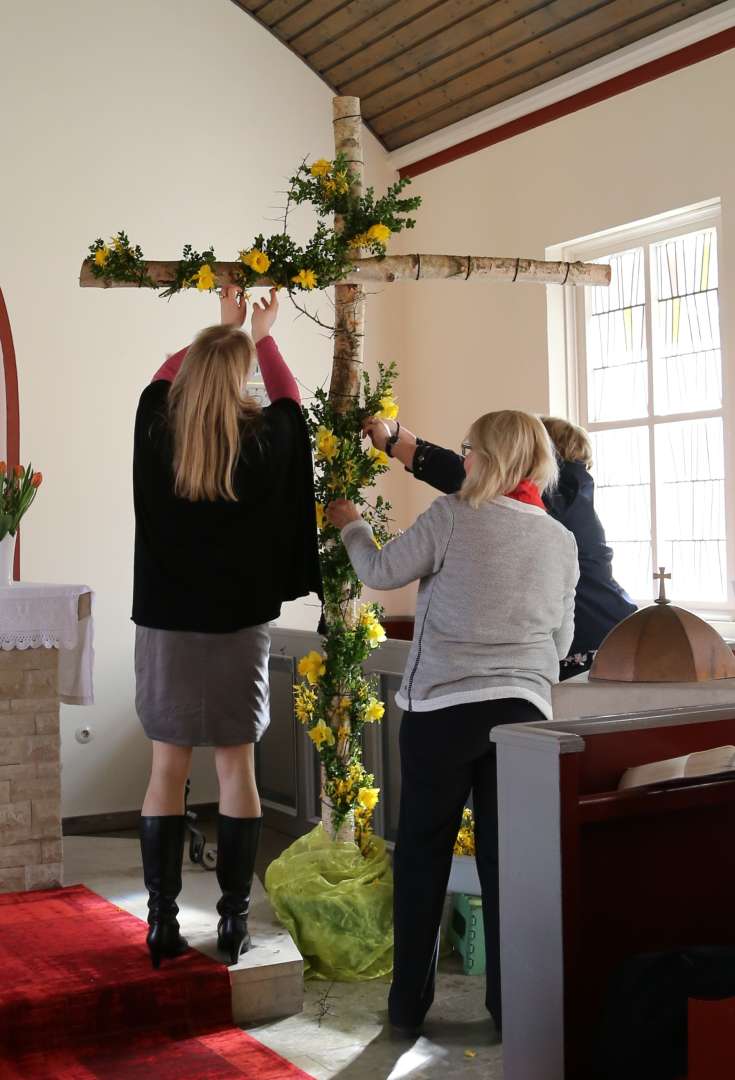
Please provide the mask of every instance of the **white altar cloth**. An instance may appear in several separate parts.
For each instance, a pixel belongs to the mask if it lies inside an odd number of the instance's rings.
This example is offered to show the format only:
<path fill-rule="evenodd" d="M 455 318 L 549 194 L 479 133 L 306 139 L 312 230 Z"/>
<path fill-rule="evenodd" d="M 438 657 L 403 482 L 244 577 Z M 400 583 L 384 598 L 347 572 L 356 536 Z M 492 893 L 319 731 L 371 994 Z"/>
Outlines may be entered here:
<path fill-rule="evenodd" d="M 36 648 L 59 648 L 59 698 L 65 704 L 89 705 L 93 703 L 93 621 L 92 606 L 93 594 L 87 585 L 67 585 L 17 582 L 10 586 L 0 587 L 0 650 Z M 80 617 L 80 597 L 89 593 L 89 613 Z"/>

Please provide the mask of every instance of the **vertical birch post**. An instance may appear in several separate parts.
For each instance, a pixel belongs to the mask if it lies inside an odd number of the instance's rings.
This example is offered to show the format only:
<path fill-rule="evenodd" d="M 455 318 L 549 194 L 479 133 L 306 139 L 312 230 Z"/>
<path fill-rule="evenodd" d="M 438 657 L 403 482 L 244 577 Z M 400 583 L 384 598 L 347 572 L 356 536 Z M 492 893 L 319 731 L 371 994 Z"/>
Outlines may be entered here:
<path fill-rule="evenodd" d="M 364 336 L 365 300 L 363 286 L 355 284 L 336 284 L 335 289 L 335 330 L 333 364 L 329 398 L 336 411 L 346 411 L 351 401 L 359 392 Z M 358 198 L 362 192 L 364 168 L 362 145 L 362 126 L 359 97 L 335 97 L 333 101 L 333 116 L 335 155 L 342 153 L 346 157 L 352 178 L 351 194 Z M 335 215 L 335 231 L 339 233 L 343 228 L 343 222 L 340 215 Z"/>
<path fill-rule="evenodd" d="M 329 395 L 330 402 L 337 412 L 345 412 L 360 390 L 363 350 L 365 311 L 364 286 L 357 284 L 337 284 L 334 289 L 335 309 L 335 327 L 333 363 Z M 362 147 L 362 124 L 359 97 L 337 97 L 332 100 L 335 155 L 341 154 L 345 156 L 352 179 L 351 194 L 358 198 L 362 193 L 364 166 Z M 335 836 L 333 829 L 331 805 L 324 795 L 324 773 L 322 769 L 322 822 L 327 833 L 342 841 L 354 841 L 354 821 L 351 814 L 344 822 Z M 341 215 L 335 215 L 335 232 L 341 232 L 344 226 Z M 328 621 L 331 614 L 327 611 L 325 615 Z"/>

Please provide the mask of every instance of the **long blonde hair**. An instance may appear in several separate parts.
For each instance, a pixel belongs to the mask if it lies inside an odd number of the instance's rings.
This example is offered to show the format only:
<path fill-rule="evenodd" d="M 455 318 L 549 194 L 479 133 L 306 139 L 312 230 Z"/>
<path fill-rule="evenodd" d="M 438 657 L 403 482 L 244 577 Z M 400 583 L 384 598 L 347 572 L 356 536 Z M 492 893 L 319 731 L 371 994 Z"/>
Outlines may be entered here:
<path fill-rule="evenodd" d="M 541 493 L 557 481 L 558 469 L 551 441 L 545 427 L 537 417 L 521 411 L 503 410 L 486 414 L 475 421 L 470 430 L 468 439 L 473 455 L 472 467 L 460 491 L 460 497 L 476 508 L 483 503 L 515 489 L 522 480 L 528 479 L 535 483 Z"/>
<path fill-rule="evenodd" d="M 245 387 L 255 351 L 253 343 L 248 335 L 232 326 L 223 325 L 206 328 L 194 340 L 169 391 L 168 412 L 173 441 L 174 488 L 176 495 L 194 501 L 237 500 L 233 483 L 243 435 L 251 434 L 257 423 L 261 408 L 246 393 Z"/>

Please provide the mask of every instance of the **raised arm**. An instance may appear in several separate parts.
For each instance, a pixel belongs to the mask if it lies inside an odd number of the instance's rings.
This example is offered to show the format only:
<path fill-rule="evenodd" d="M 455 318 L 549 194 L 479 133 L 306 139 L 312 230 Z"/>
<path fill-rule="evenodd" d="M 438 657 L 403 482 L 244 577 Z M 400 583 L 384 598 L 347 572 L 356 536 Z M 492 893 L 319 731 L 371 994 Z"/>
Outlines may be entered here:
<path fill-rule="evenodd" d="M 438 500 L 408 529 L 378 550 L 371 527 L 362 519 L 353 504 L 346 500 L 337 500 L 326 509 L 330 522 L 339 528 L 351 562 L 359 578 L 369 587 L 382 590 L 396 589 L 438 571 L 442 565 L 453 529 L 453 514 L 447 500 Z"/>
<path fill-rule="evenodd" d="M 252 334 L 256 347 L 259 365 L 268 396 L 271 402 L 286 398 L 301 404 L 300 393 L 295 379 L 283 358 L 274 339 L 269 335 L 278 313 L 278 301 L 276 289 L 270 289 L 270 297 L 254 304 L 252 318 Z"/>
<path fill-rule="evenodd" d="M 386 451 L 390 443 L 390 456 L 401 462 L 409 472 L 432 487 L 446 494 L 457 493 L 465 480 L 464 462 L 461 455 L 419 438 L 397 421 L 386 421 L 373 418 L 364 423 L 364 432 L 378 449 Z"/>

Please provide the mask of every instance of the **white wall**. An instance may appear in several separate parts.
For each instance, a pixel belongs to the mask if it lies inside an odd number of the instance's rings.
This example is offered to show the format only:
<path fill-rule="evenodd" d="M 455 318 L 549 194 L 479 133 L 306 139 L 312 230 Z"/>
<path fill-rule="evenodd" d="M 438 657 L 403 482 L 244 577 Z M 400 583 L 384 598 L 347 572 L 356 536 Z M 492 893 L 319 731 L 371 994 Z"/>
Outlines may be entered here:
<path fill-rule="evenodd" d="M 730 137 L 735 86 L 735 50 L 694 66 L 418 177 L 413 188 L 425 198 L 410 245 L 411 250 L 543 258 L 547 247 L 718 196 L 722 199 L 721 289 L 723 334 L 731 379 L 735 362 L 735 141 Z M 532 284 L 427 283 L 403 287 L 406 319 L 402 365 L 402 419 L 426 438 L 457 447 L 472 420 L 483 412 L 503 407 L 543 411 L 549 407 L 545 288 Z M 406 478 L 402 481 L 404 521 L 413 518 L 433 498 L 429 489 Z"/>
<path fill-rule="evenodd" d="M 132 426 L 138 395 L 166 353 L 185 344 L 199 328 L 219 319 L 216 299 L 189 294 L 167 304 L 149 292 L 80 290 L 76 282 L 88 242 L 124 227 L 151 257 L 176 258 L 186 241 L 201 249 L 212 243 L 220 257 L 231 257 L 258 232 L 273 230 L 286 180 L 304 156 L 331 156 L 331 92 L 307 68 L 229 0 L 125 0 L 77 0 L 21 5 L 2 0 L 0 152 L 0 281 L 12 320 L 20 378 L 22 455 L 43 471 L 47 481 L 23 528 L 23 578 L 87 583 L 96 590 L 96 705 L 88 709 L 63 708 L 63 813 L 78 816 L 140 806 L 150 753 L 134 712 L 131 606 L 133 523 L 130 479 Z M 286 305 L 277 332 L 283 351 L 306 386 L 316 386 L 328 376 L 332 343 Z M 194 773 L 194 801 L 214 799 L 216 790 L 208 751 L 199 751 Z M 368 179 L 381 188 L 392 179 L 378 144 L 368 134 Z M 315 628 L 316 610 L 290 604 L 286 617 L 290 625 Z M 388 305 L 380 299 L 371 304 L 370 333 L 377 349 L 381 347 L 380 311 Z M 72 734 L 83 722 L 94 728 L 93 742 L 79 746 Z M 303 214 L 293 225 L 306 236 L 310 218 Z"/>

